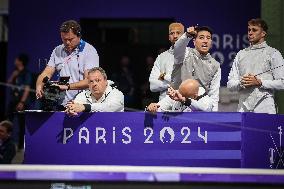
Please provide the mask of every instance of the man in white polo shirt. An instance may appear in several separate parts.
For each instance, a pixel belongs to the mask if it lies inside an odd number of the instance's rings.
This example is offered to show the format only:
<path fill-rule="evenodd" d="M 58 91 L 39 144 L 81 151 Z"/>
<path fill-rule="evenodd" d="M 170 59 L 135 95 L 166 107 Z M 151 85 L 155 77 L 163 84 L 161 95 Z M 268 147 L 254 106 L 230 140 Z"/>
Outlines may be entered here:
<path fill-rule="evenodd" d="M 66 76 L 70 77 L 69 82 L 65 85 L 59 85 L 61 91 L 66 91 L 64 99 L 60 99 L 58 103 L 59 107 L 58 110 L 62 110 L 64 105 L 66 105 L 68 101 L 72 100 L 79 92 L 79 90 L 85 89 L 88 87 L 87 76 L 88 72 L 91 68 L 99 66 L 99 57 L 96 50 L 93 46 L 86 42 L 81 39 L 81 27 L 75 20 L 70 20 L 63 23 L 60 28 L 60 33 L 63 44 L 60 45 L 55 48 L 52 53 L 48 63 L 44 70 L 39 76 L 36 83 L 36 94 L 37 98 L 42 98 L 44 94 L 43 93 L 43 80 L 46 76 L 50 79 L 56 71 L 58 72 L 60 77 Z"/>

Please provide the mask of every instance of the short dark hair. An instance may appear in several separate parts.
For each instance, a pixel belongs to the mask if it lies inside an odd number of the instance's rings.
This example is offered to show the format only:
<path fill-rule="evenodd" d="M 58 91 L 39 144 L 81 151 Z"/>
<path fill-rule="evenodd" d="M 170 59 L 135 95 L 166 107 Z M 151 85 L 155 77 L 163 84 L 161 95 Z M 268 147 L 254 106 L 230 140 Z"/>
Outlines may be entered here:
<path fill-rule="evenodd" d="M 60 27 L 60 32 L 67 33 L 71 30 L 73 33 L 79 37 L 81 37 L 81 27 L 78 23 L 77 21 L 73 20 L 70 20 L 63 22 L 61 26 Z"/>
<path fill-rule="evenodd" d="M 252 19 L 248 21 L 248 25 L 259 26 L 266 32 L 268 31 L 268 26 L 266 22 L 262 19 L 258 18 L 254 19 Z"/>
<path fill-rule="evenodd" d="M 212 37 L 213 31 L 209 26 L 197 26 L 195 29 L 198 34 L 200 31 L 208 31 L 211 35 Z"/>
<path fill-rule="evenodd" d="M 100 67 L 95 67 L 93 68 L 88 71 L 88 75 L 91 73 L 93 73 L 97 71 L 101 72 L 101 73 L 106 81 L 107 79 L 107 75 L 104 69 Z"/>
<path fill-rule="evenodd" d="M 5 127 L 8 133 L 12 133 L 13 131 L 13 123 L 7 120 L 3 120 L 5 121 L 0 122 L 0 126 L 1 126 Z"/>
<path fill-rule="evenodd" d="M 16 57 L 16 58 L 23 63 L 24 67 L 28 64 L 29 60 L 29 58 L 27 54 L 22 53 L 20 54 Z"/>

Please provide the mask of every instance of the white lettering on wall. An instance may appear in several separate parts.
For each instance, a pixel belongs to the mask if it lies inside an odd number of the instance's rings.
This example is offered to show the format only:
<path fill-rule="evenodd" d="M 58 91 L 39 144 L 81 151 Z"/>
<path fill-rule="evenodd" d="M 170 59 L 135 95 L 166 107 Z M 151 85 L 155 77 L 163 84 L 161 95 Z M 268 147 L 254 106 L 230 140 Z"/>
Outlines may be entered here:
<path fill-rule="evenodd" d="M 66 144 L 67 140 L 71 138 L 73 135 L 73 130 L 70 128 L 64 128 L 63 132 L 64 130 L 63 135 L 63 144 Z M 68 132 L 69 130 L 69 134 L 67 134 Z"/>
<path fill-rule="evenodd" d="M 98 144 L 101 139 L 105 145 L 106 143 L 106 138 L 105 140 L 106 130 L 105 129 L 100 127 L 96 127 L 96 144 Z"/>
<path fill-rule="evenodd" d="M 79 144 L 83 143 L 82 142 L 82 140 L 85 140 L 85 143 L 88 144 L 89 144 L 89 130 L 85 127 L 84 127 L 80 129 L 79 134 Z M 85 136 L 84 134 L 85 132 Z"/>

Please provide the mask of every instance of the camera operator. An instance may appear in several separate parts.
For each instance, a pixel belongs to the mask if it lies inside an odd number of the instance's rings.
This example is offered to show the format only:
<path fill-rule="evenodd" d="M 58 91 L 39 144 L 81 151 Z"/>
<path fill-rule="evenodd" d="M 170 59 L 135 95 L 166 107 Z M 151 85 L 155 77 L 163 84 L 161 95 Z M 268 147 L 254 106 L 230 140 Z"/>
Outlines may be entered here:
<path fill-rule="evenodd" d="M 63 44 L 60 45 L 55 48 L 52 53 L 48 63 L 44 70 L 39 76 L 36 83 L 36 95 L 38 99 L 44 97 L 44 83 L 43 81 L 47 76 L 49 80 L 57 70 L 60 77 L 70 77 L 69 83 L 64 84 L 58 83 L 57 85 L 62 92 L 66 91 L 64 98 L 58 99 L 56 110 L 64 110 L 64 105 L 69 101 L 73 99 L 79 92 L 79 90 L 86 89 L 88 85 L 87 77 L 89 69 L 99 66 L 99 57 L 96 50 L 93 46 L 86 42 L 81 39 L 81 27 L 75 20 L 70 20 L 63 23 L 60 28 L 60 33 Z"/>

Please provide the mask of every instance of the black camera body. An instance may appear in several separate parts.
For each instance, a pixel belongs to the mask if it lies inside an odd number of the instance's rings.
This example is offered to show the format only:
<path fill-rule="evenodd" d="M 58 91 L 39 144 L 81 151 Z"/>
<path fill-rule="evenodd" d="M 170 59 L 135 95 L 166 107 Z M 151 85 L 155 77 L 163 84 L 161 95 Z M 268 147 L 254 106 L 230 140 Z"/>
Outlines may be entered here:
<path fill-rule="evenodd" d="M 60 77 L 59 81 L 50 81 L 48 77 L 46 76 L 43 80 L 44 85 L 43 86 L 43 93 L 44 93 L 42 101 L 42 109 L 45 111 L 56 111 L 58 106 L 60 105 L 59 102 L 62 98 L 63 100 L 66 92 L 65 91 L 61 91 L 58 85 L 67 85 L 70 77 Z"/>

